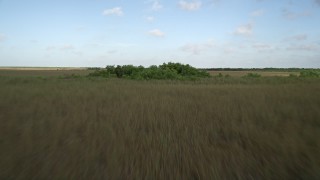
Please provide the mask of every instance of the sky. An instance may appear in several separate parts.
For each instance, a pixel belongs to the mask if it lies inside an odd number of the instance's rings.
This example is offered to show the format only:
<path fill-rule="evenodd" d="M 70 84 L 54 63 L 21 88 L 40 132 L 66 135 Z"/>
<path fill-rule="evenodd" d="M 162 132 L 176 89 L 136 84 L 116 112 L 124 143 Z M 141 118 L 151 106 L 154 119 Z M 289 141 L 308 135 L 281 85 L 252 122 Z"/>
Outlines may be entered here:
<path fill-rule="evenodd" d="M 0 0 L 0 66 L 79 67 L 104 67 L 108 65 L 122 65 L 127 64 L 148 66 L 161 64 L 165 62 L 179 62 L 201 68 L 262 68 L 266 67 L 285 68 L 293 67 L 308 68 L 320 68 L 320 0 L 134 0 Z"/>

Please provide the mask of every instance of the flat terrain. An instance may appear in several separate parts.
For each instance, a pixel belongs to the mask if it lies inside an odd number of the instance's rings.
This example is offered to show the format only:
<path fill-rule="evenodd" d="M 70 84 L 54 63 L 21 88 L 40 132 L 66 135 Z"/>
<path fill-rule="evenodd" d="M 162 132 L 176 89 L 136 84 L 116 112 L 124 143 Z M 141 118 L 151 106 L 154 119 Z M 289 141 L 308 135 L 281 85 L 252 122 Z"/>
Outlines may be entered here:
<path fill-rule="evenodd" d="M 299 72 L 281 72 L 263 71 L 253 70 L 251 71 L 209 71 L 210 74 L 214 76 L 218 75 L 220 72 L 223 75 L 229 75 L 235 77 L 239 77 L 247 75 L 249 73 L 255 73 L 259 74 L 264 77 L 272 77 L 276 76 L 281 77 L 287 77 L 291 75 L 289 74 L 299 75 Z"/>
<path fill-rule="evenodd" d="M 85 68 L 37 68 L 28 68 L 22 67 L 24 68 L 14 67 L 0 67 L 0 76 L 9 76 L 24 77 L 35 76 L 42 77 L 59 76 L 70 75 L 74 74 L 79 75 L 86 75 L 93 71 L 88 70 Z"/>
<path fill-rule="evenodd" d="M 214 78 L 197 81 L 140 81 L 120 79 L 87 78 L 66 75 L 61 71 L 59 76 L 46 75 L 26 76 L 19 74 L 6 74 L 8 71 L 0 71 L 0 179 L 320 179 L 320 80 L 283 77 L 264 77 L 253 79 L 236 77 L 226 78 Z M 81 71 L 82 75 L 89 72 Z"/>
<path fill-rule="evenodd" d="M 0 67 L 0 71 L 3 70 L 11 70 L 28 71 L 45 71 L 58 70 L 62 70 L 66 71 L 71 70 L 85 70 L 88 68 L 78 67 Z"/>

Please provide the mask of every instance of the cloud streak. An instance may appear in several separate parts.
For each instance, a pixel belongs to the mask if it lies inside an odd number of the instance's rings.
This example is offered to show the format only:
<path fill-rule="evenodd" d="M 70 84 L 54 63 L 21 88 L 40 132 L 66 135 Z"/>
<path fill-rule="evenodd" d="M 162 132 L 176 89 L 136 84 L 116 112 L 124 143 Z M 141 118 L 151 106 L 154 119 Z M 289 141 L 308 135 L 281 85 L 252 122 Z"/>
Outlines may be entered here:
<path fill-rule="evenodd" d="M 291 45 L 291 46 L 286 48 L 287 50 L 292 51 L 315 51 L 319 50 L 319 47 L 317 45 L 313 44 L 306 44 L 304 45 Z"/>
<path fill-rule="evenodd" d="M 165 33 L 158 29 L 152 29 L 154 30 L 150 30 L 148 33 L 149 35 L 157 37 L 164 37 L 165 35 Z"/>
<path fill-rule="evenodd" d="M 214 47 L 213 41 L 206 41 L 208 42 L 200 43 L 190 43 L 186 44 L 180 48 L 182 51 L 194 54 L 194 55 L 198 55 L 205 51 L 209 50 L 210 48 Z"/>
<path fill-rule="evenodd" d="M 299 34 L 297 35 L 296 35 L 285 38 L 285 40 L 292 41 L 302 41 L 307 40 L 308 36 L 305 34 Z"/>
<path fill-rule="evenodd" d="M 253 44 L 252 47 L 256 49 L 262 50 L 263 49 L 268 49 L 272 48 L 269 44 L 257 43 L 255 44 Z"/>
<path fill-rule="evenodd" d="M 159 0 L 154 0 L 152 1 L 151 10 L 154 11 L 158 11 L 162 9 L 163 9 L 163 5 L 161 4 Z"/>
<path fill-rule="evenodd" d="M 312 14 L 308 11 L 304 11 L 299 13 L 300 12 L 294 12 L 290 10 L 286 9 L 283 9 L 282 12 L 282 16 L 287 19 L 290 20 L 294 20 L 301 17 L 306 17 L 311 15 Z"/>
<path fill-rule="evenodd" d="M 147 19 L 146 20 L 149 22 L 154 22 L 155 18 L 153 16 L 149 16 L 145 18 Z"/>
<path fill-rule="evenodd" d="M 235 31 L 233 33 L 234 35 L 245 36 L 251 36 L 253 32 L 253 24 L 251 23 L 247 23 L 249 24 L 244 24 L 237 27 Z"/>
<path fill-rule="evenodd" d="M 113 8 L 104 10 L 102 14 L 106 16 L 112 15 L 119 16 L 123 16 L 124 13 L 123 12 L 121 7 L 115 7 Z"/>
<path fill-rule="evenodd" d="M 60 50 L 73 50 L 74 48 L 74 46 L 70 44 L 66 44 L 62 46 L 61 45 Z"/>
<path fill-rule="evenodd" d="M 202 2 L 200 1 L 187 2 L 187 1 L 182 0 L 180 1 L 179 2 L 179 7 L 184 10 L 190 11 L 194 11 L 200 9 L 202 5 Z"/>

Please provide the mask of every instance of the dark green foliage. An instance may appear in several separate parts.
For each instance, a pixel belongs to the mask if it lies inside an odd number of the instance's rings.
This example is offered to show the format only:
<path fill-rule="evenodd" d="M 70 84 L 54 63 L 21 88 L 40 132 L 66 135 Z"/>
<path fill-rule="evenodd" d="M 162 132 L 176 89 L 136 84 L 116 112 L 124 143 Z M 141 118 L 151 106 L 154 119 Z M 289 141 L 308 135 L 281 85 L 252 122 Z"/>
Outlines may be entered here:
<path fill-rule="evenodd" d="M 142 66 L 125 65 L 121 66 L 119 64 L 116 68 L 113 66 L 107 66 L 105 70 L 99 70 L 95 72 L 90 74 L 89 76 L 96 76 L 109 77 L 114 75 L 119 78 L 139 79 L 146 79 L 144 80 L 155 79 L 194 79 L 210 77 L 210 75 L 207 71 L 199 70 L 189 65 L 184 65 L 179 63 L 175 63 L 169 62 L 170 63 L 165 63 L 159 66 L 153 65 L 147 68 L 145 68 Z"/>
<path fill-rule="evenodd" d="M 111 74 L 115 74 L 115 67 L 110 65 L 108 65 L 108 67 L 107 65 L 105 69 Z"/>
<path fill-rule="evenodd" d="M 97 67 L 90 67 L 86 69 L 90 70 L 99 70 L 101 68 Z"/>
<path fill-rule="evenodd" d="M 164 79 L 179 79 L 180 77 L 177 73 L 176 71 L 169 69 L 162 69 L 155 67 L 150 67 L 145 69 L 138 74 L 136 75 L 137 76 L 132 78 L 137 79 L 159 79 L 157 80 Z"/>
<path fill-rule="evenodd" d="M 319 78 L 320 76 L 320 71 L 312 70 L 306 70 L 301 72 L 300 71 L 300 76 L 298 77 L 309 78 Z"/>
<path fill-rule="evenodd" d="M 118 65 L 115 69 L 115 73 L 118 78 L 122 78 L 123 74 L 123 70 L 121 66 Z"/>

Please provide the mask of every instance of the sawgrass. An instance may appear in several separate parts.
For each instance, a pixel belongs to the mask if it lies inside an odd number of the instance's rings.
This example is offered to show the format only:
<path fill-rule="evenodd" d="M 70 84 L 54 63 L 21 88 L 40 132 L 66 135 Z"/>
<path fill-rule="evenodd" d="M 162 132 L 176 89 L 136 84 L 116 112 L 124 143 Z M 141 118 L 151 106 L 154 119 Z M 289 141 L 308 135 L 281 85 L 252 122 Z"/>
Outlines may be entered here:
<path fill-rule="evenodd" d="M 88 78 L 75 77 L 59 78 L 16 77 L 0 76 L 0 179 L 320 179 L 320 82 L 317 78 L 312 80 L 293 78 L 213 78 L 201 81 L 139 81 L 118 79 Z"/>

